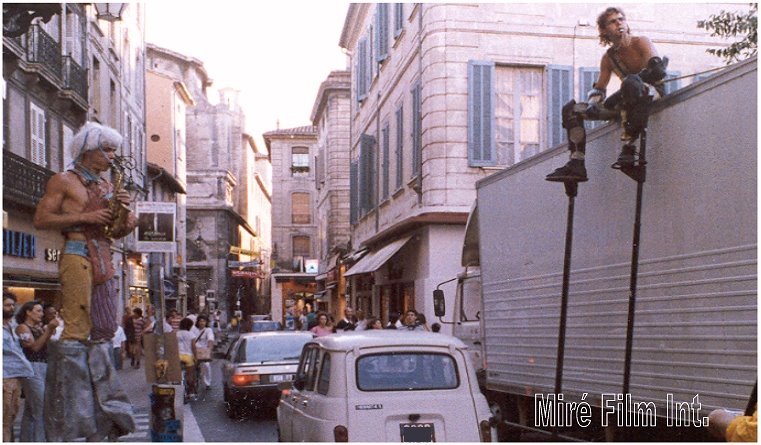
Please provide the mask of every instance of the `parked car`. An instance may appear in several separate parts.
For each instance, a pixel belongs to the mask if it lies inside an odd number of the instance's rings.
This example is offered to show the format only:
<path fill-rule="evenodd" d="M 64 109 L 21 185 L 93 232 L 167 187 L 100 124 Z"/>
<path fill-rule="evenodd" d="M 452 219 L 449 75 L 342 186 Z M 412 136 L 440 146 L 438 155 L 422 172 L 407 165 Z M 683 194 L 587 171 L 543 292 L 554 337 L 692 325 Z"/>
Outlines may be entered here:
<path fill-rule="evenodd" d="M 275 331 L 282 330 L 281 323 L 277 321 L 267 320 L 256 320 L 251 323 L 251 332 L 256 332 Z"/>
<path fill-rule="evenodd" d="M 491 441 L 493 420 L 486 400 L 479 390 L 474 367 L 463 343 L 454 337 L 426 332 L 380 330 L 337 334 L 313 339 L 304 346 L 294 381 L 278 385 L 283 391 L 277 411 L 279 439 L 286 442 L 429 442 L 433 441 L 460 442 Z"/>
<path fill-rule="evenodd" d="M 303 345 L 313 338 L 312 333 L 304 332 L 267 331 L 261 332 L 244 333 L 232 344 L 222 365 L 224 399 L 229 417 L 236 417 L 245 409 L 252 407 L 256 409 L 277 406 L 280 394 L 277 384 L 286 381 L 291 381 L 294 377 Z"/>

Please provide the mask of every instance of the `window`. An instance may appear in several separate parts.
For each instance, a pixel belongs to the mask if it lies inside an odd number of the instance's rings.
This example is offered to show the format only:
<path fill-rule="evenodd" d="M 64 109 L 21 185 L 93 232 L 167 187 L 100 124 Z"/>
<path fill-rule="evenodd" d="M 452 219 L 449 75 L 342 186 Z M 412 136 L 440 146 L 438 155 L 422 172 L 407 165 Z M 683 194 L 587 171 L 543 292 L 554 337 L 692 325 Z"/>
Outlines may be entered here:
<path fill-rule="evenodd" d="M 376 59 L 378 63 L 384 62 L 388 55 L 388 38 L 389 18 L 388 3 L 377 3 L 376 13 L 375 39 L 376 37 Z"/>
<path fill-rule="evenodd" d="M 47 168 L 46 134 L 46 122 L 45 113 L 43 109 L 33 103 L 30 102 L 30 148 L 31 146 L 30 160 L 34 163 Z"/>
<path fill-rule="evenodd" d="M 330 381 L 331 361 L 330 354 L 325 353 L 323 357 L 322 365 L 318 381 L 317 392 L 326 396 L 329 390 Z"/>
<path fill-rule="evenodd" d="M 298 236 L 294 236 L 292 240 L 293 245 L 292 248 L 292 258 L 303 257 L 311 257 L 310 242 L 310 236 L 304 236 L 300 235 Z"/>
<path fill-rule="evenodd" d="M 376 170 L 375 164 L 376 160 L 376 142 L 374 137 L 363 134 L 360 141 L 359 166 L 358 176 L 359 188 L 359 204 L 360 216 L 365 215 L 375 207 L 376 202 L 375 198 Z"/>
<path fill-rule="evenodd" d="M 579 70 L 579 102 L 586 102 L 588 93 L 593 87 L 595 82 L 599 76 L 599 68 L 587 68 L 581 67 Z M 592 121 L 588 120 L 584 122 L 586 130 L 592 129 L 604 124 L 604 121 Z"/>
<path fill-rule="evenodd" d="M 240 350 L 241 362 L 248 363 L 255 362 L 259 363 L 275 361 L 282 361 L 297 360 L 300 356 L 303 347 L 312 337 L 306 332 L 305 335 L 291 335 L 281 336 L 277 335 L 262 337 L 254 337 L 246 339 Z"/>
<path fill-rule="evenodd" d="M 495 88 L 495 118 L 494 135 L 497 166 L 509 166 L 534 155 L 540 153 L 540 134 L 542 110 L 542 72 L 540 68 L 518 67 L 498 67 L 496 71 Z"/>
<path fill-rule="evenodd" d="M 306 351 L 303 352 L 295 378 L 295 385 L 303 384 L 303 390 L 312 391 L 314 387 L 314 382 L 315 372 L 317 365 L 319 350 L 319 348 L 315 346 L 309 346 Z"/>
<path fill-rule="evenodd" d="M 404 122 L 403 115 L 403 107 L 400 105 L 395 114 L 396 120 L 396 182 L 395 184 L 397 189 L 401 188 L 403 184 L 403 162 L 404 158 L 403 145 L 404 138 L 403 123 Z"/>
<path fill-rule="evenodd" d="M 404 3 L 394 3 L 394 38 L 398 37 L 401 33 L 403 29 L 404 25 Z"/>
<path fill-rule="evenodd" d="M 545 150 L 542 115 L 546 112 L 548 119 L 549 147 L 562 143 L 565 136 L 561 123 L 560 112 L 562 105 L 571 99 L 572 72 L 570 67 L 549 67 L 548 74 L 547 110 L 543 110 L 543 74 L 540 68 L 508 66 L 498 66 L 488 61 L 470 61 L 468 69 L 468 148 L 469 164 L 474 167 L 489 166 L 507 167 Z"/>
<path fill-rule="evenodd" d="M 296 192 L 291 195 L 292 224 L 311 224 L 310 198 L 309 193 L 303 192 Z"/>
<path fill-rule="evenodd" d="M 422 113 L 421 109 L 422 101 L 421 95 L 422 91 L 422 84 L 418 81 L 411 90 L 412 98 L 412 177 L 416 177 L 421 173 L 422 159 Z"/>
<path fill-rule="evenodd" d="M 389 126 L 387 122 L 382 130 L 382 149 L 383 153 L 382 158 L 382 193 L 381 197 L 385 199 L 389 197 L 389 182 L 390 168 L 389 161 L 390 151 L 389 130 Z"/>
<path fill-rule="evenodd" d="M 303 177 L 308 176 L 310 168 L 309 165 L 309 151 L 308 147 L 293 147 L 291 151 L 292 151 L 292 158 L 291 171 L 293 177 Z"/>
<path fill-rule="evenodd" d="M 459 379 L 456 362 L 449 354 L 393 352 L 393 353 L 371 354 L 360 356 L 356 363 L 357 383 L 358 389 L 365 391 L 410 391 L 452 389 L 459 387 Z"/>

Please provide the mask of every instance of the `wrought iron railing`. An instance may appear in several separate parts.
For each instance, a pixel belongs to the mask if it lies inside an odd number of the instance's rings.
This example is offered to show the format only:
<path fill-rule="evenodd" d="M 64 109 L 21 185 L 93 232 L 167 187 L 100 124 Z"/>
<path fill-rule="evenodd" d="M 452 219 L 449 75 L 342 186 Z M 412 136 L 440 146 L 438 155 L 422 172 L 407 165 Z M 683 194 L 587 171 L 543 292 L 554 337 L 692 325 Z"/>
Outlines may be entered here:
<path fill-rule="evenodd" d="M 32 25 L 27 36 L 27 58 L 30 63 L 38 63 L 58 80 L 62 80 L 62 74 L 63 62 L 61 54 L 61 46 L 38 25 Z"/>
<path fill-rule="evenodd" d="M 70 90 L 77 94 L 83 101 L 87 102 L 88 98 L 87 93 L 87 77 L 86 70 L 74 61 L 74 59 L 70 56 L 64 56 L 64 64 L 63 75 L 64 89 Z"/>
<path fill-rule="evenodd" d="M 7 150 L 3 150 L 3 198 L 6 203 L 11 203 L 23 208 L 34 209 L 42 198 L 48 181 L 55 173 Z"/>

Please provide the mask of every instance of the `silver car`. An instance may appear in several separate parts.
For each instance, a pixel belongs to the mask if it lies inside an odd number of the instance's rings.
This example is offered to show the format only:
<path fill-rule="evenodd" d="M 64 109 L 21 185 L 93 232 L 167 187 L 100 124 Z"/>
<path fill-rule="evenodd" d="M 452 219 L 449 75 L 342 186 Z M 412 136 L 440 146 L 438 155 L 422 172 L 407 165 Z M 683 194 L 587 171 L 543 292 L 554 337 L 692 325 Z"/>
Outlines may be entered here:
<path fill-rule="evenodd" d="M 280 392 L 277 387 L 278 383 L 292 381 L 294 376 L 303 345 L 313 339 L 313 334 L 306 332 L 269 331 L 242 334 L 231 346 L 222 365 L 224 397 L 227 413 L 233 419 L 249 408 L 259 409 L 260 408 L 275 407 L 278 403 Z"/>

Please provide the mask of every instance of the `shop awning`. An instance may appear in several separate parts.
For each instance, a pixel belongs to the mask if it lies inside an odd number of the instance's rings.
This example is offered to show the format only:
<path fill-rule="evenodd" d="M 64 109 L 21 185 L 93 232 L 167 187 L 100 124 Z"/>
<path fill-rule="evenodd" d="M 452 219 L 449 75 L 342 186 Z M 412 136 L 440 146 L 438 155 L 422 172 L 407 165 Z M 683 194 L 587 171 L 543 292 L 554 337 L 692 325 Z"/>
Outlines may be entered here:
<path fill-rule="evenodd" d="M 344 276 L 349 276 L 364 273 L 370 273 L 376 271 L 382 266 L 395 254 L 410 240 L 411 236 L 406 237 L 388 244 L 380 249 L 369 253 L 351 267 L 349 271 L 344 274 Z"/>

